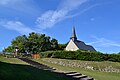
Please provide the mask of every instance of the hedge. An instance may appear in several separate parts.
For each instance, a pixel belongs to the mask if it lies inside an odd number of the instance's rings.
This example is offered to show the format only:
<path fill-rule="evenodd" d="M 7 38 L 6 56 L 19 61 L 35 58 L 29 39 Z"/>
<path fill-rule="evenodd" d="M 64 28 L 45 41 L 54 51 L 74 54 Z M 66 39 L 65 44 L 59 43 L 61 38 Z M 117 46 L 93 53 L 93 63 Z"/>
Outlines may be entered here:
<path fill-rule="evenodd" d="M 107 61 L 120 62 L 120 54 L 104 54 L 100 52 L 93 52 L 83 51 L 77 50 L 79 51 L 51 51 L 41 52 L 40 55 L 41 57 L 48 58 L 52 57 L 53 58 L 69 59 L 79 60 L 90 61 Z"/>

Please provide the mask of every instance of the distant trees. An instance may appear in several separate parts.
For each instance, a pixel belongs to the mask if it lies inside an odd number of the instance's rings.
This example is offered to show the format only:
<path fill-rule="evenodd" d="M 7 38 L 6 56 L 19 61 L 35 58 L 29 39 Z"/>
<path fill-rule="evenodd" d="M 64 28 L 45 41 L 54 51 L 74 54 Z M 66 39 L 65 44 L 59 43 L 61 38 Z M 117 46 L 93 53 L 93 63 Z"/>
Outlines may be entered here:
<path fill-rule="evenodd" d="M 64 50 L 66 47 L 68 43 L 68 42 L 65 44 L 58 44 L 58 48 L 60 49 L 57 50 Z"/>
<path fill-rule="evenodd" d="M 63 47 L 59 47 L 58 41 L 54 38 L 51 39 L 50 36 L 46 36 L 45 34 L 40 34 L 32 32 L 33 33 L 30 33 L 28 37 L 25 35 L 19 36 L 12 40 L 11 42 L 11 46 L 9 46 L 2 51 L 7 52 L 15 52 L 15 48 L 18 47 L 20 53 L 26 53 L 24 52 L 34 53 L 38 53 L 44 51 L 53 50 L 57 50 L 62 48 Z"/>
<path fill-rule="evenodd" d="M 119 55 L 120 53 L 120 52 L 118 53 Z"/>

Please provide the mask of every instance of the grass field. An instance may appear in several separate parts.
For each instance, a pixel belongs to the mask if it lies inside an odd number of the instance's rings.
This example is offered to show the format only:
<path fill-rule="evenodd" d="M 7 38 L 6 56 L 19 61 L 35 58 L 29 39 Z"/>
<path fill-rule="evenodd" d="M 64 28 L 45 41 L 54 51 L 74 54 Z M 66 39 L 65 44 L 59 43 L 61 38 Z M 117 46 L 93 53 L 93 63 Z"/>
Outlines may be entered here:
<path fill-rule="evenodd" d="M 70 79 L 66 77 L 49 71 L 47 71 L 42 70 L 32 67 L 26 63 L 18 59 L 14 58 L 8 58 L 0 57 L 0 80 L 70 80 Z"/>
<path fill-rule="evenodd" d="M 46 64 L 50 66 L 55 67 L 57 69 L 67 71 L 77 71 L 78 72 L 86 75 L 94 78 L 97 80 L 120 80 L 120 73 L 106 72 L 94 71 L 82 68 L 75 67 L 65 66 L 60 65 L 48 62 L 44 61 L 47 60 L 57 60 L 59 59 L 47 58 L 42 58 L 44 59 L 34 60 L 41 63 Z M 119 67 L 120 69 L 120 63 L 108 62 L 99 62 L 101 63 L 97 62 L 89 62 L 89 61 L 87 62 L 91 65 L 95 65 L 95 66 L 99 65 L 103 67 L 106 65 L 106 66 L 111 65 L 115 67 Z M 70 60 L 61 59 L 59 60 L 64 61 L 68 61 Z M 80 62 L 84 63 L 84 61 L 78 61 L 78 60 L 75 62 Z M 72 61 L 72 60 L 69 61 L 73 62 Z"/>
<path fill-rule="evenodd" d="M 16 58 L 12 58 L 0 57 L 0 61 L 5 63 L 16 64 L 28 65 L 28 64 Z"/>

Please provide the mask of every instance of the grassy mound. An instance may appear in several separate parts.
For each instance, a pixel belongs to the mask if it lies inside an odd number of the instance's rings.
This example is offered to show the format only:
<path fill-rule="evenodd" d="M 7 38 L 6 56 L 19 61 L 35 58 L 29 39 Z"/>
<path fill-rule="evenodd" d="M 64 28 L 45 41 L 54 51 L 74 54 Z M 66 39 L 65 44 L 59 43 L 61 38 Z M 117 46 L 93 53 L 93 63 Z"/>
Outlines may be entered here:
<path fill-rule="evenodd" d="M 12 58 L 0 58 L 0 80 L 69 80 L 71 79 L 67 78 L 66 77 L 49 71 L 47 71 L 42 70 L 32 67 L 29 65 L 25 63 L 20 60 Z"/>

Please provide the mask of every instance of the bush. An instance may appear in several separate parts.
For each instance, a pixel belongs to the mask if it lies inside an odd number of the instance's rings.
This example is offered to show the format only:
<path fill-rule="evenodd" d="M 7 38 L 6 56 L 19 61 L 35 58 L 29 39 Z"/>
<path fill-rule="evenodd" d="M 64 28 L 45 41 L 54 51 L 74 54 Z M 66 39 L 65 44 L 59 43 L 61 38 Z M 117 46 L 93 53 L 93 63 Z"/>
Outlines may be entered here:
<path fill-rule="evenodd" d="M 120 55 L 118 54 L 105 54 L 98 52 L 93 52 L 83 51 L 77 50 L 79 51 L 50 51 L 42 52 L 40 53 L 41 57 L 46 58 L 50 58 L 50 57 L 54 58 L 69 59 L 79 60 L 90 61 L 107 61 L 120 62 Z"/>
<path fill-rule="evenodd" d="M 14 56 L 10 54 L 5 54 L 4 57 L 11 58 L 15 57 Z"/>
<path fill-rule="evenodd" d="M 120 62 L 120 55 L 116 54 L 109 54 L 109 56 L 108 61 L 119 62 Z"/>
<path fill-rule="evenodd" d="M 4 57 L 4 54 L 0 54 L 0 57 Z"/>
<path fill-rule="evenodd" d="M 102 61 L 103 59 L 102 55 L 104 55 L 102 53 L 98 52 L 94 52 L 80 51 L 48 51 L 46 52 L 42 52 L 40 53 L 41 57 L 51 57 L 56 58 L 69 59 L 81 60 L 94 61 Z"/>

